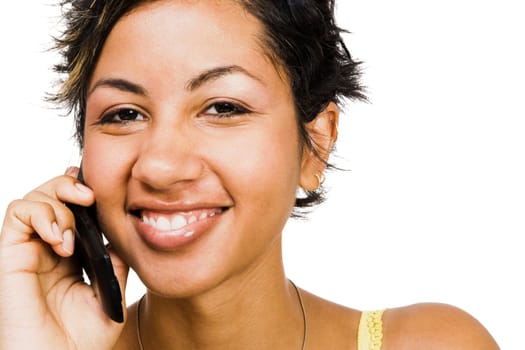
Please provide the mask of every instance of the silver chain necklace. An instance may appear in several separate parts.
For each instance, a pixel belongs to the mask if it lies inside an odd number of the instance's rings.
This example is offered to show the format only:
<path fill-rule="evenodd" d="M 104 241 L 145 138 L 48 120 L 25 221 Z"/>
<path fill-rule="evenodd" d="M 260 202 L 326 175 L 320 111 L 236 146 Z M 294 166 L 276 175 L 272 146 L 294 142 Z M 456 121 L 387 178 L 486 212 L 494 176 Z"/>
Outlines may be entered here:
<path fill-rule="evenodd" d="M 301 294 L 297 286 L 290 280 L 289 280 L 296 292 L 300 306 L 302 314 L 303 320 L 303 336 L 301 350 L 305 350 L 306 343 L 307 337 L 307 319 L 306 312 L 302 298 Z M 140 312 L 142 303 L 145 296 L 144 294 L 139 301 L 137 306 L 136 317 L 136 333 L 139 345 L 140 350 L 144 350 L 141 333 L 140 326 Z"/>

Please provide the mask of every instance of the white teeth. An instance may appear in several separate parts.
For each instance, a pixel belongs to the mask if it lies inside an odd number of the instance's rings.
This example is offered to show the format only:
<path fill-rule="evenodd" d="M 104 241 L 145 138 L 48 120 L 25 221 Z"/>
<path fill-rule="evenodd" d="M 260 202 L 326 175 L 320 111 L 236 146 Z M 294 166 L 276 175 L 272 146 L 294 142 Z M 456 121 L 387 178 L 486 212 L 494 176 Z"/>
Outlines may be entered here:
<path fill-rule="evenodd" d="M 181 215 L 177 215 L 173 217 L 171 221 L 171 229 L 173 230 L 177 230 L 187 225 L 186 219 Z"/>
<path fill-rule="evenodd" d="M 170 230 L 170 224 L 169 220 L 164 217 L 159 217 L 157 220 L 156 225 L 155 225 L 157 229 L 165 231 Z"/>
<path fill-rule="evenodd" d="M 141 217 L 142 222 L 146 224 L 154 227 L 159 230 L 164 231 L 170 231 L 178 230 L 182 228 L 187 225 L 195 223 L 195 222 L 204 220 L 209 217 L 213 217 L 222 211 L 203 211 L 199 216 L 191 215 L 188 219 L 183 215 L 176 215 L 170 218 L 164 216 L 160 216 L 157 218 L 149 217 L 145 215 Z M 195 232 L 190 232 L 185 235 L 191 236 Z"/>

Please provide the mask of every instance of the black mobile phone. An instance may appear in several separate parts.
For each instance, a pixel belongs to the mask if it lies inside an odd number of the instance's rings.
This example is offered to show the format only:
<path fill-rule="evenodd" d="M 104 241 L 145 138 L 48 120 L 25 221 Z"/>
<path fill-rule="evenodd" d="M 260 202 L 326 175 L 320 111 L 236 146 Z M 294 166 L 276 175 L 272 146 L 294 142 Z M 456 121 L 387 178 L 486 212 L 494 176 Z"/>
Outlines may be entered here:
<path fill-rule="evenodd" d="M 75 232 L 75 251 L 74 256 L 78 259 L 80 264 L 87 275 L 91 284 L 96 290 L 101 299 L 104 312 L 113 320 L 120 323 L 123 323 L 123 312 L 121 290 L 113 268 L 109 254 L 105 248 L 101 232 L 96 217 L 95 205 L 88 207 L 67 203 L 68 208 L 74 213 L 76 229 Z M 79 170 L 78 180 L 84 183 L 82 169 Z"/>

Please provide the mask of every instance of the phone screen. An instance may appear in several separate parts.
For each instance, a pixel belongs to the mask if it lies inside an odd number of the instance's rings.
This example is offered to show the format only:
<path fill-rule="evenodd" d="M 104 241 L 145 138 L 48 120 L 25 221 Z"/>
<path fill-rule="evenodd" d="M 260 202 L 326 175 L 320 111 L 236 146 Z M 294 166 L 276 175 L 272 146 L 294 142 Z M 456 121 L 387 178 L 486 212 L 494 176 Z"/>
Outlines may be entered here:
<path fill-rule="evenodd" d="M 67 205 L 74 214 L 76 224 L 75 237 L 75 251 L 74 256 L 76 256 L 87 275 L 92 285 L 100 297 L 104 311 L 111 319 L 119 323 L 123 322 L 122 296 L 119 284 L 114 272 L 110 257 L 104 245 L 103 238 L 96 217 L 95 205 L 89 207 L 85 207 L 68 203 Z M 82 169 L 80 169 L 78 179 L 83 183 Z"/>

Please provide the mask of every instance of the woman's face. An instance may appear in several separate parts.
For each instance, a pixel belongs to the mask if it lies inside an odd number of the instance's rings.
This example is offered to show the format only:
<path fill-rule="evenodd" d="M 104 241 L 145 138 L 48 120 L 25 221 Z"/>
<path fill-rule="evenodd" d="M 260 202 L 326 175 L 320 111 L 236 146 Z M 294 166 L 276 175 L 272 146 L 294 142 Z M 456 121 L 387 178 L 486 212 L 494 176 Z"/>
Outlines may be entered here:
<path fill-rule="evenodd" d="M 86 181 L 95 192 L 100 222 L 104 231 L 121 256 L 136 270 L 148 287 L 166 295 L 191 294 L 243 274 L 280 257 L 280 234 L 293 206 L 301 173 L 302 153 L 297 129 L 293 102 L 289 85 L 265 54 L 260 42 L 261 30 L 259 23 L 233 1 L 160 1 L 143 5 L 119 20 L 108 38 L 89 84 L 83 162 Z"/>

